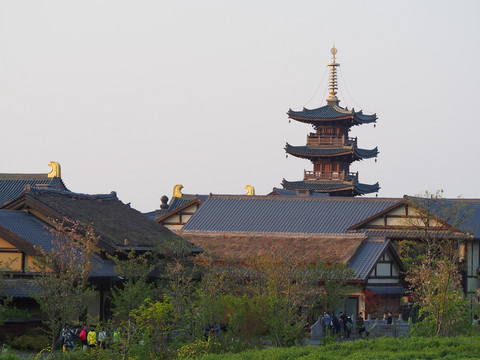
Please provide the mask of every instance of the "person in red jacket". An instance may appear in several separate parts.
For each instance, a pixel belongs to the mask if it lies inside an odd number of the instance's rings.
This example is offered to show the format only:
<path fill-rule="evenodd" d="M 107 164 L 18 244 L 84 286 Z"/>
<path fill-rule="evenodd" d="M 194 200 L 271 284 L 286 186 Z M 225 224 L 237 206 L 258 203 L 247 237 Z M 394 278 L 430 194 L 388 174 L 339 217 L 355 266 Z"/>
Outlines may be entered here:
<path fill-rule="evenodd" d="M 84 350 L 86 349 L 87 345 L 87 330 L 86 326 L 83 326 L 81 331 L 80 332 L 79 337 Z"/>

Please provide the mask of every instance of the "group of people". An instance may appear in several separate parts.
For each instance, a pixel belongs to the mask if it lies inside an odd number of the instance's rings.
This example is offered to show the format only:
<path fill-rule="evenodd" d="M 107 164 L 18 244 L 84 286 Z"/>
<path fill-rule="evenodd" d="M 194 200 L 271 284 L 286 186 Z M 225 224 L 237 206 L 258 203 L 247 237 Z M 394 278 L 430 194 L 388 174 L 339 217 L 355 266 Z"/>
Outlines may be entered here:
<path fill-rule="evenodd" d="M 351 329 L 353 325 L 352 319 L 341 311 L 340 310 L 338 318 L 334 311 L 331 315 L 325 312 L 323 316 L 323 323 L 324 329 L 332 334 L 339 334 L 343 333 L 346 338 L 349 338 L 351 333 Z"/>
<path fill-rule="evenodd" d="M 338 317 L 336 315 L 334 311 L 331 315 L 324 311 L 323 320 L 323 326 L 325 331 L 329 331 L 331 335 L 340 334 L 346 338 L 350 338 L 351 332 L 354 325 L 352 319 L 346 315 L 343 311 L 340 311 Z M 363 316 L 363 312 L 360 312 L 357 320 L 355 325 L 358 330 L 359 336 L 363 337 L 364 335 L 368 337 L 369 333 L 366 330 Z"/>
<path fill-rule="evenodd" d="M 102 330 L 97 333 L 93 328 L 87 330 L 87 326 L 83 326 L 79 334 L 80 340 L 84 350 L 88 347 L 92 348 L 97 346 L 105 349 L 106 345 L 106 336 L 107 336 L 106 332 Z"/>
<path fill-rule="evenodd" d="M 83 326 L 80 331 L 73 328 L 67 323 L 63 329 L 62 328 L 60 339 L 62 343 L 64 352 L 69 351 L 74 348 L 75 339 L 77 336 L 84 350 L 88 348 L 101 347 L 99 348 L 105 349 L 107 345 L 107 335 L 106 331 L 102 330 L 97 332 L 92 328 L 88 329 L 86 325 Z M 118 332 L 114 332 L 112 339 L 113 343 L 118 342 L 119 338 Z"/>

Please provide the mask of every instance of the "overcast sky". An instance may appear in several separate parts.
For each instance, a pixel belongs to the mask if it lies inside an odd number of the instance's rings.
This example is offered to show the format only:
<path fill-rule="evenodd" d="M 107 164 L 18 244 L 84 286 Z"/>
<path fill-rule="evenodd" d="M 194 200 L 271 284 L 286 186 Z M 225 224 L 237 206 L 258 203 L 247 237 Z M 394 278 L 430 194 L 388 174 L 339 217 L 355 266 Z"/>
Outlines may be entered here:
<path fill-rule="evenodd" d="M 267 194 L 283 180 L 302 180 L 304 169 L 312 170 L 311 162 L 285 155 L 284 144 L 304 145 L 311 126 L 287 120 L 287 109 L 315 108 L 325 105 L 330 50 L 334 43 L 338 49 L 340 105 L 378 115 L 378 124 L 352 128 L 351 136 L 358 136 L 358 146 L 367 150 L 378 146 L 380 152 L 377 163 L 372 159 L 352 164 L 351 171 L 358 171 L 361 183 L 381 183 L 380 197 L 399 197 L 443 188 L 446 196 L 480 197 L 479 185 L 480 121 L 479 109 L 480 63 L 480 1 L 197 1 L 128 1 L 110 0 L 80 1 L 0 0 L 0 173 L 48 173 L 50 160 L 61 163 L 63 180 L 71 191 L 94 194 L 115 191 L 121 200 L 144 212 L 158 208 L 162 194 L 171 197 L 174 184 L 184 184 L 183 193 L 203 194 L 214 193 L 243 194 L 248 183 L 254 186 L 257 194 Z"/>

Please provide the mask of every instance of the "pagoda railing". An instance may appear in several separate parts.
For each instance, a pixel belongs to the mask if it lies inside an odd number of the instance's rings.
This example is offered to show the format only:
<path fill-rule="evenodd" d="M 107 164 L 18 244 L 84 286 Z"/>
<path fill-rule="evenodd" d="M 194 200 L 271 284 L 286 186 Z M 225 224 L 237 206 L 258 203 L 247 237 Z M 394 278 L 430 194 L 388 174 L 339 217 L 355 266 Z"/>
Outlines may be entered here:
<path fill-rule="evenodd" d="M 358 173 L 345 173 L 344 171 L 338 172 L 328 172 L 310 171 L 304 170 L 304 180 L 308 181 L 309 180 L 338 180 L 347 181 L 358 182 Z"/>
<path fill-rule="evenodd" d="M 347 146 L 356 145 L 357 141 L 357 138 L 347 138 L 343 135 L 323 135 L 311 134 L 307 136 L 307 145 L 316 146 L 322 145 L 341 146 L 345 145 Z"/>

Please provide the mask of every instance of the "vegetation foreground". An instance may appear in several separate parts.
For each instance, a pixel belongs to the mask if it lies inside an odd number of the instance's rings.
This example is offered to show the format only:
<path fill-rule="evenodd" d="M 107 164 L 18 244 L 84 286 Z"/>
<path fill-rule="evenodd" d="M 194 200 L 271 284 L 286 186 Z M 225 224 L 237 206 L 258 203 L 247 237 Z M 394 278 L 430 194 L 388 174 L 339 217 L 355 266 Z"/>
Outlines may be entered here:
<path fill-rule="evenodd" d="M 381 338 L 338 343 L 334 342 L 323 346 L 298 346 L 286 348 L 276 348 L 252 349 L 238 353 L 208 354 L 204 355 L 197 353 L 191 358 L 207 360 L 244 359 L 276 360 L 299 359 L 400 359 L 480 359 L 480 334 L 469 336 L 445 337 L 415 337 L 399 339 L 391 338 Z M 78 349 L 68 353 L 50 353 L 46 350 L 40 354 L 32 355 L 27 359 L 50 359 L 54 360 L 111 359 L 116 357 L 107 350 L 82 351 Z M 0 356 L 0 360 L 16 360 L 25 359 L 25 357 L 17 355 L 13 352 L 4 350 Z M 134 356 L 130 359 L 140 359 L 141 357 Z"/>
<path fill-rule="evenodd" d="M 480 336 L 475 336 L 441 337 L 415 337 L 402 339 L 386 338 L 379 338 L 366 341 L 360 340 L 354 342 L 334 343 L 323 346 L 314 346 L 282 348 L 272 348 L 257 350 L 250 350 L 236 354 L 221 354 L 205 356 L 201 359 L 209 360 L 232 359 L 272 359 L 276 360 L 297 359 L 400 359 L 480 359 Z"/>

